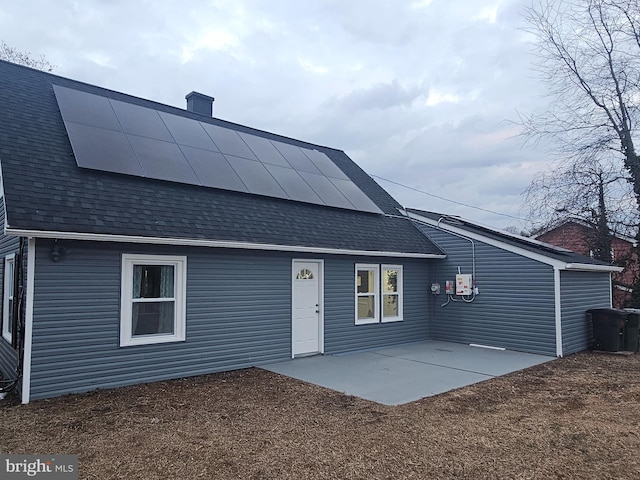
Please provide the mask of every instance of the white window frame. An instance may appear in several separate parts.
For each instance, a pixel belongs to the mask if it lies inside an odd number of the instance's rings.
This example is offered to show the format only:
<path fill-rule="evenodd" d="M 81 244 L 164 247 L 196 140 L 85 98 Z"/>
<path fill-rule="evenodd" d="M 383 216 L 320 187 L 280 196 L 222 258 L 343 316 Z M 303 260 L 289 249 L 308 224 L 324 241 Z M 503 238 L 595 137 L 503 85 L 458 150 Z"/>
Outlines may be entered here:
<path fill-rule="evenodd" d="M 186 290 L 187 268 L 187 256 L 181 256 L 127 254 L 122 254 L 121 295 L 120 347 L 185 341 L 186 335 Z M 134 265 L 169 265 L 174 267 L 174 328 L 172 334 L 154 334 L 133 336 L 132 331 L 133 287 L 133 275 Z"/>
<path fill-rule="evenodd" d="M 398 271 L 397 286 L 397 293 L 385 293 L 383 286 L 381 289 L 380 300 L 382 305 L 384 305 L 384 299 L 385 295 L 394 295 L 398 297 L 398 315 L 385 317 L 383 307 L 381 307 L 381 322 L 397 322 L 403 320 L 403 265 L 387 265 L 383 264 L 381 268 L 382 273 L 380 278 L 381 284 L 383 280 L 385 271 L 396 270 Z"/>
<path fill-rule="evenodd" d="M 12 291 L 15 287 L 15 252 L 6 256 L 4 260 L 4 269 L 3 300 L 2 329 L 2 336 L 7 342 L 11 343 L 13 338 L 13 333 L 10 329 L 12 322 L 12 316 L 9 307 L 9 301 L 10 297 L 15 303 L 15 292 Z M 9 268 L 11 266 L 14 268 Z M 13 275 L 10 274 L 11 271 Z"/>
<path fill-rule="evenodd" d="M 379 294 L 380 290 L 380 266 L 376 264 L 355 264 L 355 278 L 354 282 L 355 288 L 355 324 L 358 325 L 378 323 L 380 322 L 380 298 Z M 374 289 L 373 293 L 358 293 L 358 270 L 374 271 Z M 369 297 L 374 296 L 374 317 L 361 319 L 358 318 L 358 302 L 361 297 Z"/>

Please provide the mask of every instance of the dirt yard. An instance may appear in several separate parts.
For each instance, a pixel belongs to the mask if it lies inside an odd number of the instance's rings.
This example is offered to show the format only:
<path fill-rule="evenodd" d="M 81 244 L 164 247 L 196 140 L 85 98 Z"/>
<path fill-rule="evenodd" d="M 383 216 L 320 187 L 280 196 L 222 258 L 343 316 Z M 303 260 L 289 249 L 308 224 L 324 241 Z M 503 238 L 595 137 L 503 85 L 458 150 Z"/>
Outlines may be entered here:
<path fill-rule="evenodd" d="M 87 479 L 406 479 L 640 479 L 640 355 L 625 356 L 583 353 L 399 407 L 388 407 L 256 369 L 150 384 L 34 402 L 26 406 L 0 401 L 0 453 L 79 454 L 80 478 Z"/>

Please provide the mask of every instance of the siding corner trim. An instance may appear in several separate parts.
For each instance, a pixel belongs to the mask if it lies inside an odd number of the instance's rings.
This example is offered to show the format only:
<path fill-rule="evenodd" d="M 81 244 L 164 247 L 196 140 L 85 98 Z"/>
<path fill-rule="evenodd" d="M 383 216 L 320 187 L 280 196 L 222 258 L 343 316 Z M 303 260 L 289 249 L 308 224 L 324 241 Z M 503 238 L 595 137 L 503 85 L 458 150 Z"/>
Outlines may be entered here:
<path fill-rule="evenodd" d="M 556 356 L 561 358 L 563 355 L 562 321 L 561 293 L 560 272 L 560 268 L 554 266 L 553 270 L 554 276 L 554 287 L 555 309 L 555 322 L 556 344 Z"/>
<path fill-rule="evenodd" d="M 32 339 L 33 331 L 33 317 L 35 264 L 36 252 L 36 242 L 35 238 L 28 238 L 27 271 L 27 281 L 26 296 L 24 344 L 23 363 L 22 393 L 21 398 L 23 404 L 29 403 L 30 399 L 31 375 Z"/>

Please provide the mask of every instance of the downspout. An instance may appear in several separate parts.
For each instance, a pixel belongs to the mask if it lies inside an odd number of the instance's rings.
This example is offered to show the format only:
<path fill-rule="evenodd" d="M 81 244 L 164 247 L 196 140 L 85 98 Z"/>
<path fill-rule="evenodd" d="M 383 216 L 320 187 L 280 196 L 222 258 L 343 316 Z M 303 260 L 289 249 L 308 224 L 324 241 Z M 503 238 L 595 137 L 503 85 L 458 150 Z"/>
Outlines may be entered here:
<path fill-rule="evenodd" d="M 28 238 L 27 268 L 27 280 L 25 314 L 24 347 L 23 360 L 22 389 L 21 393 L 22 403 L 27 404 L 30 400 L 31 374 L 32 341 L 33 325 L 34 282 L 36 253 L 35 238 Z"/>
<path fill-rule="evenodd" d="M 555 309 L 556 356 L 559 357 L 563 357 L 562 321 L 561 298 L 560 268 L 553 266 L 554 276 L 554 287 Z"/>

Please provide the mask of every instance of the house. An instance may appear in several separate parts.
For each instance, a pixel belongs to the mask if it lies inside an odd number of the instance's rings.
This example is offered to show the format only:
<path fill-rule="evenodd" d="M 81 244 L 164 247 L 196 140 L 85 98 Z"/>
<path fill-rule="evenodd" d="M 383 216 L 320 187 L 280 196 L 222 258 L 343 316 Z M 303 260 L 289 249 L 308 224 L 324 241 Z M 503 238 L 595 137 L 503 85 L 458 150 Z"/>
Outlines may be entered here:
<path fill-rule="evenodd" d="M 622 272 L 617 272 L 612 275 L 613 295 L 613 307 L 618 308 L 625 308 L 630 306 L 632 286 L 638 271 L 638 263 L 635 248 L 636 244 L 635 239 L 623 235 L 617 234 L 612 237 L 611 252 L 613 263 L 624 268 Z M 566 219 L 540 233 L 535 237 L 537 240 L 561 247 L 583 255 L 593 256 L 590 239 L 593 235 L 593 228 L 579 219 Z"/>
<path fill-rule="evenodd" d="M 591 347 L 592 331 L 585 318 L 586 309 L 611 306 L 611 274 L 622 269 L 545 243 L 491 228 L 457 217 L 407 208 L 408 215 L 417 222 L 420 229 L 448 255 L 430 270 L 430 283 L 446 289 L 446 282 L 452 282 L 453 295 L 432 295 L 430 307 L 429 332 L 430 338 L 447 341 L 462 342 L 548 355 L 565 356 Z M 455 294 L 459 273 L 472 276 L 468 294 L 461 296 Z"/>
<path fill-rule="evenodd" d="M 23 401 L 94 389 L 236 369 L 307 354 L 343 352 L 423 339 L 428 336 L 426 295 L 431 260 L 445 256 L 409 222 L 397 217 L 399 204 L 342 152 L 211 118 L 212 98 L 196 93 L 189 94 L 187 111 L 0 61 L 0 163 L 2 170 L 2 204 L 3 310 L 0 367 L 6 378 L 20 376 L 19 389 Z"/>
<path fill-rule="evenodd" d="M 481 258 L 489 249 L 477 240 L 476 264 L 480 296 L 463 311 L 455 300 L 442 307 L 444 294 L 429 294 L 432 285 L 459 265 L 466 274 L 471 266 L 466 233 L 447 232 L 446 241 L 440 237 L 447 222 L 409 214 L 343 152 L 213 118 L 211 97 L 194 92 L 187 95 L 187 110 L 180 109 L 20 66 L 0 61 L 0 112 L 1 220 L 2 336 L 0 340 L 0 371 L 15 383 L 23 402 L 70 393 L 243 368 L 305 355 L 342 353 L 434 338 L 444 338 L 560 355 L 588 346 L 583 333 L 574 334 L 566 310 L 571 299 L 573 313 L 609 302 L 608 275 L 612 268 L 586 258 L 578 269 L 551 257 L 540 269 L 522 270 L 517 278 L 531 286 L 518 288 L 485 276 L 510 269 L 510 264 L 490 265 L 509 256 Z M 569 289 L 585 284 L 587 296 L 572 295 Z M 484 333 L 461 325 L 461 321 L 484 325 Z M 526 303 L 532 299 L 552 303 L 536 309 Z M 529 325 L 515 328 L 522 314 Z M 541 287 L 546 295 L 526 293 Z M 552 283 L 559 276 L 571 285 Z M 560 335 L 567 346 L 555 348 Z"/>

